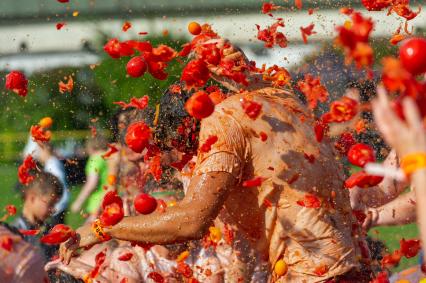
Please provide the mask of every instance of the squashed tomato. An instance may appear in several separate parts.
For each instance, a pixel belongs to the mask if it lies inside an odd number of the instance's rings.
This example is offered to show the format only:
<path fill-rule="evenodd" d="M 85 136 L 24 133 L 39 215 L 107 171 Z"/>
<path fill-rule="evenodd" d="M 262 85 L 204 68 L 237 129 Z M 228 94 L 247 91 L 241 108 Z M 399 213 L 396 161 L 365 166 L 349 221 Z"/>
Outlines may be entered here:
<path fill-rule="evenodd" d="M 130 125 L 127 130 L 125 137 L 125 141 L 128 147 L 135 152 L 140 153 L 148 146 L 151 135 L 151 130 L 144 122 L 140 121 L 139 122 L 135 122 Z"/>
<path fill-rule="evenodd" d="M 355 166 L 364 167 L 367 163 L 376 161 L 374 150 L 371 146 L 361 143 L 359 143 L 352 146 L 351 147 L 347 153 L 348 161 Z"/>
<path fill-rule="evenodd" d="M 43 243 L 51 245 L 56 245 L 66 241 L 70 238 L 75 236 L 75 231 L 74 233 L 73 229 L 66 225 L 62 224 L 57 224 L 51 229 L 47 235 L 44 236 L 39 240 Z"/>

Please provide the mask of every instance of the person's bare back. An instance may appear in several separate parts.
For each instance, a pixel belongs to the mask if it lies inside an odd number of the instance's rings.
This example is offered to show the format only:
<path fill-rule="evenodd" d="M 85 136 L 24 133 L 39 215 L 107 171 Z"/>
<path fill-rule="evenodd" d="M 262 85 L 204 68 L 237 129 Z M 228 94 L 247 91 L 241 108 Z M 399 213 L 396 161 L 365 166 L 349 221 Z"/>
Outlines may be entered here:
<path fill-rule="evenodd" d="M 254 92 L 239 94 L 230 97 L 217 106 L 213 114 L 202 121 L 200 135 L 200 145 L 211 135 L 218 135 L 218 140 L 209 152 L 199 154 L 194 174 L 222 171 L 230 173 L 239 180 L 237 186 L 231 190 L 225 204 L 226 209 L 237 226 L 244 231 L 273 267 L 280 258 L 286 262 L 289 269 L 286 275 L 278 279 L 284 282 L 318 282 L 334 276 L 343 274 L 359 265 L 357 255 L 358 244 L 352 237 L 352 217 L 348 191 L 343 188 L 344 177 L 342 168 L 337 160 L 331 143 L 327 141 L 320 143 L 316 141 L 313 129 L 313 120 L 305 109 L 292 94 L 278 89 L 266 88 Z M 262 110 L 256 119 L 249 118 L 240 104 L 243 98 L 262 104 Z M 309 206 L 305 197 L 308 193 L 320 201 L 320 208 L 304 207 L 302 202 Z M 257 187 L 244 187 L 242 182 L 256 177 L 264 178 L 262 184 Z"/>

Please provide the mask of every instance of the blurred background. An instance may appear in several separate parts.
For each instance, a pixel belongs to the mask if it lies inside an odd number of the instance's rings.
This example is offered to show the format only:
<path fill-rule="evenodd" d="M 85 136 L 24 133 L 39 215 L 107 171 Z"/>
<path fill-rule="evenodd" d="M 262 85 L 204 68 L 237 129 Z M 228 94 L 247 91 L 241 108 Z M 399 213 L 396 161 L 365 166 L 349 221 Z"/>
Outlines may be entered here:
<path fill-rule="evenodd" d="M 209 23 L 222 36 L 239 45 L 251 60 L 256 61 L 259 67 L 263 64 L 284 66 L 290 70 L 295 81 L 306 73 L 320 76 L 333 99 L 342 95 L 346 86 L 356 81 L 364 80 L 366 74 L 344 64 L 341 52 L 334 48 L 335 27 L 344 23 L 348 18 L 338 12 L 341 7 L 352 7 L 373 18 L 375 22 L 372 45 L 375 51 L 375 62 L 379 65 L 381 57 L 394 54 L 396 49 L 387 42 L 403 20 L 393 15 L 387 16 L 387 12 L 367 12 L 361 6 L 359 1 L 313 1 L 303 0 L 303 10 L 294 9 L 294 1 L 273 1 L 285 9 L 274 12 L 274 16 L 283 18 L 285 26 L 282 30 L 290 42 L 287 48 L 264 49 L 262 43 L 256 39 L 257 30 L 255 24 L 265 27 L 272 24 L 275 20 L 261 13 L 262 0 L 154 0 L 72 0 L 68 3 L 62 4 L 55 0 L 0 0 L 0 93 L 1 97 L 0 126 L 0 210 L 7 204 L 20 205 L 20 198 L 14 189 L 17 181 L 17 168 L 23 159 L 21 153 L 28 140 L 29 126 L 36 124 L 42 117 L 49 116 L 54 119 L 52 140 L 57 154 L 64 163 L 73 198 L 84 181 L 84 164 L 86 157 L 83 147 L 84 142 L 90 135 L 93 127 L 102 132 L 111 130 L 110 119 L 119 107 L 113 101 L 127 101 L 132 97 L 150 96 L 153 105 L 167 86 L 179 79 L 182 64 L 175 61 L 168 69 L 169 77 L 164 81 L 158 81 L 147 75 L 137 79 L 126 76 L 125 68 L 128 58 L 113 60 L 104 53 L 102 47 L 110 38 L 149 40 L 155 44 L 164 43 L 177 49 L 191 38 L 186 28 L 189 22 Z M 417 235 L 415 224 L 398 227 L 373 229 L 372 236 L 383 240 L 391 250 L 398 247 L 400 237 L 410 238 Z M 3 89 L 5 75 L 12 70 L 19 70 L 25 73 L 29 81 L 29 94 L 24 98 Z M 415 34 L 426 34 L 426 13 L 422 12 L 408 24 Z M 74 90 L 70 93 L 60 94 L 57 83 L 69 76 L 74 78 Z M 309 37 L 309 44 L 303 44 L 299 27 L 315 23 L 316 34 Z M 67 222 L 75 228 L 83 221 L 81 215 L 68 215 Z M 411 1 L 411 7 L 415 10 L 426 1 Z M 122 27 L 127 20 L 132 26 L 127 32 L 123 32 Z M 401 269 L 407 265 L 406 259 L 396 269 Z M 314 9 L 314 13 L 308 16 L 308 9 Z M 65 25 L 57 30 L 57 23 Z"/>

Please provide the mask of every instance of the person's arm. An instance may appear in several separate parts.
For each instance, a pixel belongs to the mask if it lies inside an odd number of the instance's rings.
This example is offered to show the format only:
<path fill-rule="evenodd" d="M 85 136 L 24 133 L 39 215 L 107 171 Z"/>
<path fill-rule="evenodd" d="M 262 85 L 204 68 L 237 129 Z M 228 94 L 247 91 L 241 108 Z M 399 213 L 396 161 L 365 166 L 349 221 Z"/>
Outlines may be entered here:
<path fill-rule="evenodd" d="M 382 206 L 398 197 L 409 186 L 409 182 L 399 182 L 389 177 L 385 177 L 382 182 L 378 185 L 373 187 L 367 188 L 359 188 L 357 187 L 350 190 L 351 204 L 354 209 L 363 209 L 366 207 L 378 207 Z M 398 168 L 398 160 L 396 154 L 394 150 L 392 150 L 387 157 L 383 163 L 384 166 L 389 167 Z"/>
<path fill-rule="evenodd" d="M 380 207 L 371 209 L 368 210 L 368 216 L 364 224 L 364 227 L 367 228 L 379 226 L 389 226 L 402 225 L 414 222 L 416 219 L 416 205 L 415 201 L 416 197 L 414 190 L 402 195 L 390 202 Z"/>
<path fill-rule="evenodd" d="M 126 217 L 116 225 L 109 228 L 104 228 L 105 232 L 114 238 L 122 240 L 144 243 L 167 244 L 197 239 L 201 239 L 214 219 L 218 214 L 230 190 L 235 184 L 237 180 L 232 174 L 224 172 L 212 172 L 192 177 L 187 194 L 183 200 L 176 205 L 167 208 L 166 212 L 153 212 L 152 214 Z M 79 238 L 78 243 L 71 241 L 61 245 L 60 253 L 63 260 L 68 263 L 73 253 L 77 248 L 89 246 L 97 243 L 98 240 L 92 230 L 91 225 L 81 227 L 77 231 Z"/>
<path fill-rule="evenodd" d="M 77 198 L 74 202 L 71 207 L 71 211 L 75 213 L 79 211 L 86 200 L 90 195 L 97 187 L 98 186 L 99 176 L 98 174 L 92 174 L 94 173 L 87 175 L 87 179 L 85 184 L 82 189 Z"/>
<path fill-rule="evenodd" d="M 401 120 L 394 112 L 383 88 L 378 88 L 378 99 L 373 102 L 373 108 L 375 120 L 387 143 L 393 147 L 401 158 L 403 158 L 410 154 L 422 153 L 426 153 L 426 132 L 424 128 L 424 124 L 419 112 L 418 108 L 412 98 L 406 98 L 402 101 L 403 111 L 405 117 L 405 121 Z M 416 199 L 417 219 L 420 227 L 421 241 L 426 244 L 426 168 L 419 168 L 411 174 L 411 184 L 416 194 Z"/>

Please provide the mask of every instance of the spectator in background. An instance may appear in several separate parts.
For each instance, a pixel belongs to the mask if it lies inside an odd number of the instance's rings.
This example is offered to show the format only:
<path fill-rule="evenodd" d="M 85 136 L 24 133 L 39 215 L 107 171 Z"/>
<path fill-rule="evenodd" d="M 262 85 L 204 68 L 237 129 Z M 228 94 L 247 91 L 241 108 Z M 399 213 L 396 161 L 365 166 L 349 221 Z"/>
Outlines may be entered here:
<path fill-rule="evenodd" d="M 35 246 L 40 248 L 44 255 L 44 258 L 46 262 L 51 259 L 51 258 L 57 250 L 57 246 L 49 246 L 44 244 L 39 241 L 40 237 L 48 232 L 51 226 L 45 222 L 53 214 L 55 204 L 61 196 L 62 190 L 62 186 L 59 180 L 51 174 L 43 172 L 36 172 L 34 181 L 25 187 L 23 194 L 23 207 L 22 214 L 18 216 L 13 225 L 15 228 L 22 230 L 41 230 L 38 234 L 34 236 L 30 235 L 22 237 Z"/>
<path fill-rule="evenodd" d="M 68 207 L 70 198 L 70 194 L 67 186 L 64 167 L 62 163 L 53 152 L 53 146 L 49 143 L 43 143 L 39 148 L 38 154 L 36 158 L 40 161 L 43 166 L 44 171 L 51 174 L 57 178 L 58 178 L 62 188 L 62 195 L 58 202 L 55 205 L 55 210 L 52 218 L 53 218 L 52 224 L 55 225 L 55 224 L 64 223 L 65 213 Z"/>
<path fill-rule="evenodd" d="M 62 163 L 59 159 L 54 152 L 53 146 L 49 143 L 44 143 L 40 144 L 32 140 L 32 138 L 30 137 L 23 151 L 23 159 L 25 159 L 28 155 L 32 155 L 42 166 L 44 171 L 53 175 L 58 178 L 62 186 L 62 196 L 55 205 L 55 209 L 54 213 L 52 217 L 52 224 L 64 223 L 65 213 L 69 205 L 70 195 L 66 179 L 65 171 L 64 167 Z"/>
<path fill-rule="evenodd" d="M 22 235 L 15 229 L 4 223 L 0 223 L 0 239 L 7 241 L 11 244 L 8 246 L 3 245 L 0 249 L 0 256 L 2 260 L 0 260 L 0 282 L 17 283 L 38 283 L 45 282 L 46 274 L 43 269 L 43 258 L 39 250 L 38 250 L 29 243 L 23 239 Z"/>
<path fill-rule="evenodd" d="M 103 135 L 98 135 L 92 138 L 88 141 L 86 146 L 89 157 L 86 166 L 86 181 L 80 193 L 74 202 L 71 207 L 71 211 L 75 213 L 81 210 L 82 206 L 87 200 L 86 211 L 94 216 L 97 212 L 104 194 L 104 187 L 108 185 L 108 163 L 102 156 L 107 151 L 107 140 Z"/>

